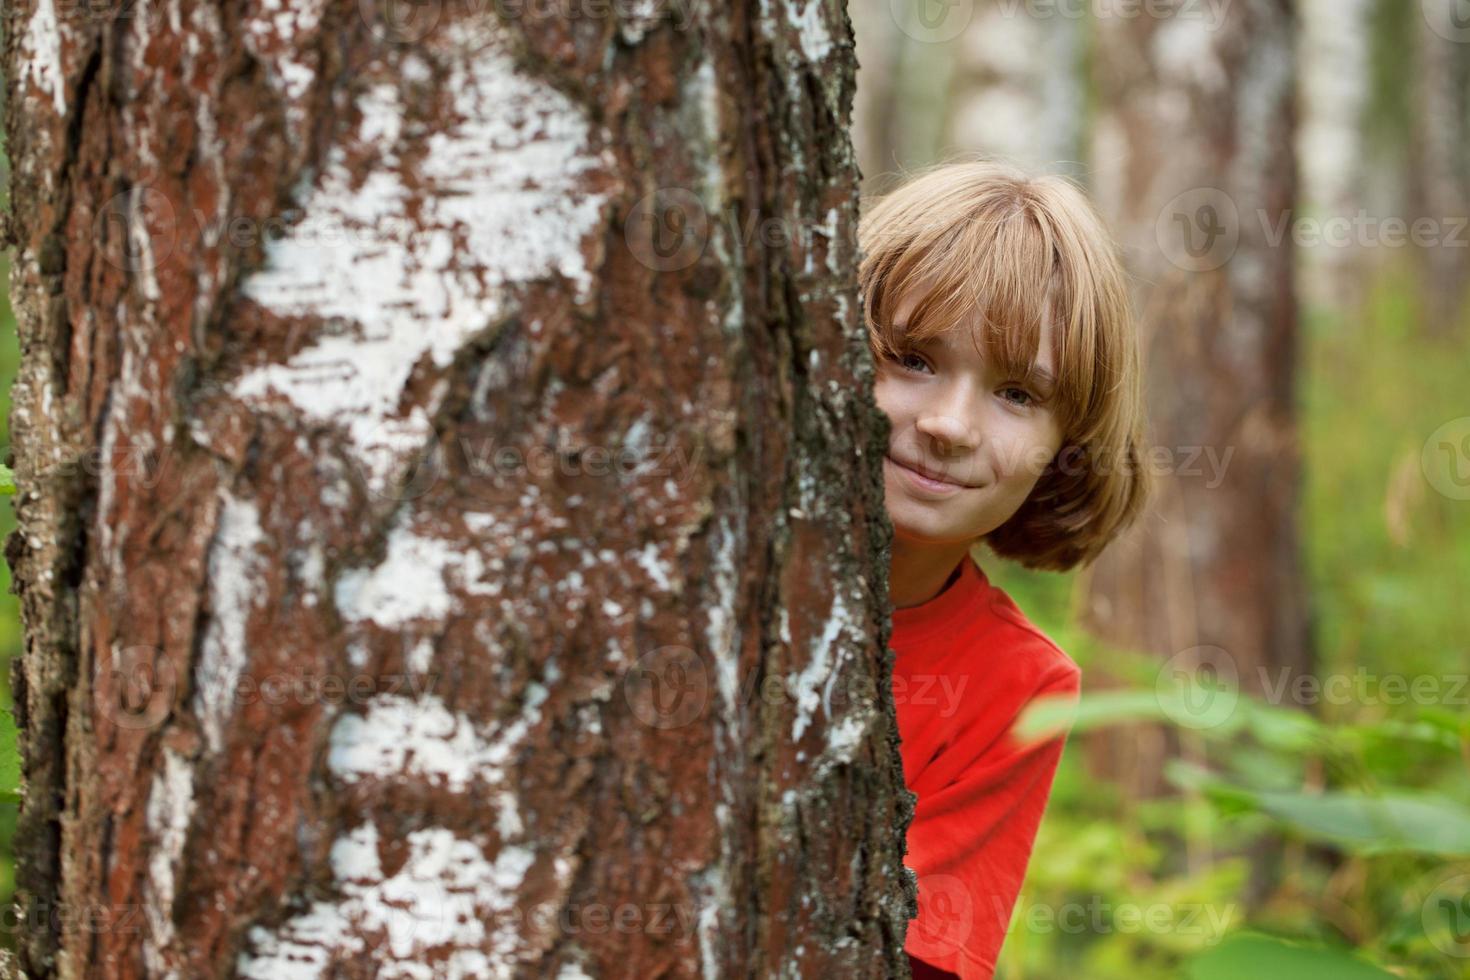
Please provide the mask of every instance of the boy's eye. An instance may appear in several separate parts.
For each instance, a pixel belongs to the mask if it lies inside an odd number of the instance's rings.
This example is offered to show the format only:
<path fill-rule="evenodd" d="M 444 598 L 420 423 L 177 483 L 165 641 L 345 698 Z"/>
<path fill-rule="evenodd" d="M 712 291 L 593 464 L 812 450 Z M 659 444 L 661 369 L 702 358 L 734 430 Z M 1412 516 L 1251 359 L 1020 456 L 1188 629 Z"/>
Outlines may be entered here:
<path fill-rule="evenodd" d="M 900 365 L 913 370 L 922 371 L 928 369 L 928 364 L 921 356 L 916 353 L 910 351 L 899 354 L 897 360 Z"/>
<path fill-rule="evenodd" d="M 1007 395 L 1014 393 L 1018 394 L 1022 400 L 1018 401 L 1008 398 L 1010 400 L 1019 407 L 1028 407 L 1035 403 L 1036 399 L 1026 390 L 1012 386 L 1003 389 L 1002 394 Z"/>

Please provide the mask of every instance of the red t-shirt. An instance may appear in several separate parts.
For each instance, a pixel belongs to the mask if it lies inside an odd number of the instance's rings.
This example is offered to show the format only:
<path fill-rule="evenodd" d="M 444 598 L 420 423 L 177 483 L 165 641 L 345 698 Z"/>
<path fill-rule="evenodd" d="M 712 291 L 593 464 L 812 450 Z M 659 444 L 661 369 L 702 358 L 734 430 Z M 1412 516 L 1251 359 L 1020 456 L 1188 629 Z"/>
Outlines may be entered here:
<path fill-rule="evenodd" d="M 908 926 L 905 947 L 910 956 L 969 980 L 990 980 L 1006 934 L 1066 736 L 1022 745 L 1008 731 L 1032 698 L 1057 695 L 1075 701 L 1080 689 L 1080 670 L 1070 658 L 1025 617 L 1004 591 L 992 585 L 973 559 L 966 556 L 957 579 L 929 602 L 893 611 L 894 693 L 906 785 L 917 797 L 904 863 L 917 874 L 920 913 Z"/>

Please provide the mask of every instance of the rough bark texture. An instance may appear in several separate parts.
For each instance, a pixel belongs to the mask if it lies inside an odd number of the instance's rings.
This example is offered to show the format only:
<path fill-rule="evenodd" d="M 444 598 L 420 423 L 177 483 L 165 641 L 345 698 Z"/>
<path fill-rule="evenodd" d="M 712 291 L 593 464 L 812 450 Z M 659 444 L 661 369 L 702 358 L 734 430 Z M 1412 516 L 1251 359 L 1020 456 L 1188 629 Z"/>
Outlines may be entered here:
<path fill-rule="evenodd" d="M 1300 465 L 1294 393 L 1298 346 L 1290 229 L 1275 238 L 1294 204 L 1293 23 L 1287 0 L 1245 0 L 1217 8 L 1224 18 L 1214 23 L 1203 4 L 1178 5 L 1176 16 L 1102 19 L 1097 28 L 1099 111 L 1094 148 L 1096 195 L 1126 249 L 1146 351 L 1148 412 L 1159 488 L 1150 511 L 1138 526 L 1095 564 L 1083 584 L 1088 625 L 1108 641 L 1167 657 L 1161 682 L 1167 691 L 1178 674 L 1216 671 L 1221 681 L 1258 694 L 1284 670 L 1293 680 L 1313 663 L 1297 523 Z M 1174 749 L 1160 734 L 1131 731 L 1088 741 L 1095 766 L 1122 778 L 1127 793 L 1149 795 L 1162 789 L 1162 758 Z M 1218 712 L 1178 718 L 1185 727 L 1218 723 Z"/>
<path fill-rule="evenodd" d="M 12 418 L 20 529 L 6 544 L 24 614 L 26 648 L 14 671 L 26 790 L 18 837 L 23 966 L 31 977 L 906 976 L 901 944 L 915 890 L 900 861 L 913 798 L 903 789 L 889 681 L 885 519 L 879 467 L 887 425 L 875 407 L 855 288 L 856 172 L 846 131 L 853 92 L 852 36 L 841 6 L 820 0 L 589 4 L 579 16 L 548 5 L 144 1 L 108 10 L 39 0 L 6 8 L 15 300 L 23 353 Z"/>

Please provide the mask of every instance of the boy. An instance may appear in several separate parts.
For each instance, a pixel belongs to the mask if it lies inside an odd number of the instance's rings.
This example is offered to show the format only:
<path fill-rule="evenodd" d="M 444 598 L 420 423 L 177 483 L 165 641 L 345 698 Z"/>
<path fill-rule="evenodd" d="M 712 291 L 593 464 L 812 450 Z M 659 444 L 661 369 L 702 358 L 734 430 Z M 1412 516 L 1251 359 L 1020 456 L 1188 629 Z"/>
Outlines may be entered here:
<path fill-rule="evenodd" d="M 1137 516 L 1149 489 L 1141 466 L 1141 356 L 1117 249 L 1085 196 L 1064 177 L 1034 177 L 992 161 L 933 166 L 862 210 L 860 279 L 870 344 L 877 366 L 874 398 L 892 423 L 884 469 L 887 509 L 894 528 L 890 578 L 893 611 L 894 691 L 906 784 L 917 797 L 905 861 L 918 877 L 919 913 L 907 932 L 906 947 L 916 977 L 992 978 L 1066 735 L 1022 745 L 1008 731 L 1030 701 L 1042 697 L 1077 698 L 1080 670 L 976 565 L 970 550 L 978 543 L 1027 567 L 1061 571 L 1089 562 Z"/>

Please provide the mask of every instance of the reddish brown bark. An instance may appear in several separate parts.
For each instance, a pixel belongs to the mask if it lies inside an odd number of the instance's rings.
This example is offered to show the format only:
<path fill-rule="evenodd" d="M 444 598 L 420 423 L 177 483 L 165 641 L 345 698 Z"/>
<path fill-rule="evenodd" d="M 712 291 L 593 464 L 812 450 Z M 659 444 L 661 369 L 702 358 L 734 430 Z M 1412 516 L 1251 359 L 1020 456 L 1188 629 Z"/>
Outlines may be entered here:
<path fill-rule="evenodd" d="M 103 915 L 103 929 L 52 919 L 25 933 L 19 958 L 31 977 L 378 976 L 416 963 L 447 976 L 903 975 L 902 938 L 915 893 L 900 864 L 911 799 L 903 790 L 889 684 L 885 520 L 878 466 L 886 440 L 855 300 L 856 173 L 847 134 L 854 68 L 846 16 L 812 0 L 693 7 L 594 5 L 603 15 L 509 16 L 504 5 L 214 5 L 160 0 L 94 19 L 47 1 L 8 9 L 6 61 L 17 311 L 24 353 L 13 415 L 20 529 L 7 545 L 27 628 L 15 683 L 27 795 L 18 836 L 20 902 L 34 914 L 65 908 Z"/>

